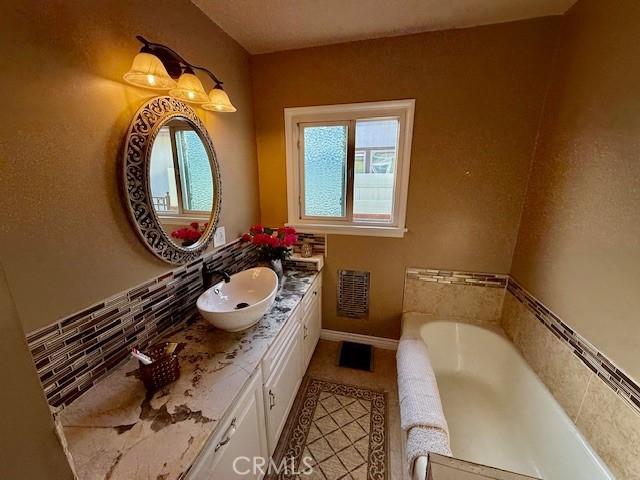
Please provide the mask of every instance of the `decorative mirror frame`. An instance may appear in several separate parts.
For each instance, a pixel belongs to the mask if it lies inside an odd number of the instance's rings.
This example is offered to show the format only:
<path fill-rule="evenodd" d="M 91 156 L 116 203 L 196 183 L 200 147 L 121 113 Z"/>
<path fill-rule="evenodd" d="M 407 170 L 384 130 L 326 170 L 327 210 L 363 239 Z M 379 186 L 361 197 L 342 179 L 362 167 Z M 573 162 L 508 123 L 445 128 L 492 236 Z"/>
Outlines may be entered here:
<path fill-rule="evenodd" d="M 134 116 L 126 137 L 123 162 L 123 177 L 124 195 L 131 219 L 139 236 L 150 251 L 163 261 L 178 265 L 186 263 L 200 257 L 211 242 L 220 215 L 222 194 L 220 170 L 213 144 L 204 124 L 193 109 L 183 102 L 168 96 L 160 96 L 150 100 L 140 107 Z M 161 127 L 174 118 L 181 118 L 191 125 L 201 138 L 207 152 L 211 166 L 214 191 L 211 216 L 206 229 L 199 240 L 193 246 L 183 247 L 175 244 L 164 229 L 152 204 L 150 186 L 150 161 L 152 148 L 156 137 Z"/>

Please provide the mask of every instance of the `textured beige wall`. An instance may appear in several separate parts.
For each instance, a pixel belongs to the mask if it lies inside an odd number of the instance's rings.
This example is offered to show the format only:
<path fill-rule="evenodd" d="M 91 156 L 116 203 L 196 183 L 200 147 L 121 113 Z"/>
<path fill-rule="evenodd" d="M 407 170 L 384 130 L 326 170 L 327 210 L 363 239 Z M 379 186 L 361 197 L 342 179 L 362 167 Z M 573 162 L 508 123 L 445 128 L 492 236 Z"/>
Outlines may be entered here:
<path fill-rule="evenodd" d="M 234 238 L 259 216 L 257 173 L 248 54 L 187 0 L 83 2 L 79 0 L 3 2 L 0 13 L 0 40 L 4 57 L 1 81 L 4 103 L 1 139 L 2 164 L 0 174 L 0 190 L 3 195 L 0 254 L 5 265 L 7 277 L 25 332 L 46 325 L 87 305 L 135 285 L 170 268 L 147 251 L 134 232 L 119 197 L 119 163 L 122 143 L 133 114 L 154 93 L 127 85 L 121 79 L 141 45 L 133 38 L 137 34 L 170 45 L 192 62 L 212 68 L 222 79 L 239 112 L 223 115 L 199 111 L 210 132 L 220 160 L 223 179 L 223 206 L 221 222 L 229 238 Z"/>
<path fill-rule="evenodd" d="M 565 17 L 560 49 L 544 116 L 513 265 L 512 274 L 519 282 L 635 379 L 640 381 L 640 273 L 640 27 L 640 2 L 633 0 L 606 2 L 598 0 L 580 0 Z"/>
<path fill-rule="evenodd" d="M 0 417 L 0 479 L 71 479 L 73 476 L 62 448 L 55 434 L 54 426 L 22 329 L 6 280 L 4 270 L 0 264 L 0 350 L 4 356 L 3 366 L 0 370 L 0 384 L 4 388 L 0 397 L 0 408 L 3 413 Z"/>
<path fill-rule="evenodd" d="M 405 266 L 428 267 L 509 273 L 526 186 L 527 177 L 558 26 L 558 18 L 544 18 L 528 21 L 359 42 L 255 56 L 252 62 L 262 221 L 268 224 L 279 224 L 287 220 L 283 107 L 415 98 L 416 103 L 407 224 L 409 231 L 403 239 L 329 235 L 324 294 L 324 328 L 390 337 L 399 336 Z M 365 320 L 342 319 L 335 316 L 335 275 L 339 268 L 371 270 L 371 319 Z"/>

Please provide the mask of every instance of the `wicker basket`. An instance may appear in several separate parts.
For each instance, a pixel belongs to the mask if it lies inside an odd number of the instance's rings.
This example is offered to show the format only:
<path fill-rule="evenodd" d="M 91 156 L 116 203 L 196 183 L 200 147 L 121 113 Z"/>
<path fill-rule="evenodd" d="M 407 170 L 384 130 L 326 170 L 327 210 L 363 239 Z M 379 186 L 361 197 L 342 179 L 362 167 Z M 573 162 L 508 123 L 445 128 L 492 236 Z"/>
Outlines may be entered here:
<path fill-rule="evenodd" d="M 148 348 L 144 353 L 151 357 L 153 360 L 152 364 L 146 365 L 139 361 L 141 378 L 146 388 L 150 391 L 156 391 L 164 386 L 177 380 L 180 375 L 180 369 L 177 354 L 173 353 L 169 355 L 165 354 L 167 343 L 163 343 Z"/>

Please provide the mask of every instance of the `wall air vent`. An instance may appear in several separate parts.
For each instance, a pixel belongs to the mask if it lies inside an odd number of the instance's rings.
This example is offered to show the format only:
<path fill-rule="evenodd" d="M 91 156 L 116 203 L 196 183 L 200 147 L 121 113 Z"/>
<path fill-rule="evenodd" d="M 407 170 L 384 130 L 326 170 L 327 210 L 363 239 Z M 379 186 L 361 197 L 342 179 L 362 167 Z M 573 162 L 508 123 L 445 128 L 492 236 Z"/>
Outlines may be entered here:
<path fill-rule="evenodd" d="M 346 270 L 338 270 L 337 300 L 337 316 L 353 318 L 367 318 L 369 313 L 370 272 Z"/>

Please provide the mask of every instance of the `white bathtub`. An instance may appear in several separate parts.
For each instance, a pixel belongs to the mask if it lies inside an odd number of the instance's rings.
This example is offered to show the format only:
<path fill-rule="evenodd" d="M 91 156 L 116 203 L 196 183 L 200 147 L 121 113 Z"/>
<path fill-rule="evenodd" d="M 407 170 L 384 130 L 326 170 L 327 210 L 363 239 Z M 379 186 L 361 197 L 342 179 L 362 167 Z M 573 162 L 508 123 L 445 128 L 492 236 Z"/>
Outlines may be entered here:
<path fill-rule="evenodd" d="M 610 480 L 615 478 L 580 434 L 563 410 L 516 349 L 506 338 L 489 330 L 466 324 L 441 321 L 426 323 L 427 316 L 416 314 L 406 314 L 403 318 L 403 334 L 422 338 L 427 345 L 441 395 L 444 411 L 449 427 L 452 453 L 455 457 L 548 480 Z M 422 480 L 426 469 L 426 457 L 419 457 L 414 468 L 414 478 Z"/>

